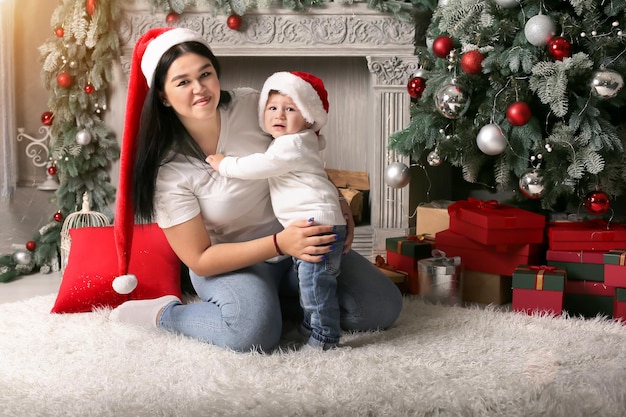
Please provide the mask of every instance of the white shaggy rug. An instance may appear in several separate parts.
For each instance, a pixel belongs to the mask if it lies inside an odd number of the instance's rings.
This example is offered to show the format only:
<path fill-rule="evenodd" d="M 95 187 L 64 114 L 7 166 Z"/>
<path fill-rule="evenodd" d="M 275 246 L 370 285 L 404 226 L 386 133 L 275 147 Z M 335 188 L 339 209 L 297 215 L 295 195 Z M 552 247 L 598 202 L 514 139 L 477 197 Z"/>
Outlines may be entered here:
<path fill-rule="evenodd" d="M 406 298 L 403 313 L 396 325 L 388 331 L 346 335 L 343 340 L 349 347 L 325 353 L 287 349 L 270 354 L 236 353 L 170 334 L 109 322 L 107 310 L 84 314 L 50 315 L 55 296 L 40 296 L 25 301 L 0 305 L 0 416 L 23 417 L 172 416 L 394 416 L 567 416 L 624 416 L 626 412 L 626 326 L 603 319 L 588 320 L 534 317 L 489 308 L 485 310 L 424 304 L 421 300 Z"/>

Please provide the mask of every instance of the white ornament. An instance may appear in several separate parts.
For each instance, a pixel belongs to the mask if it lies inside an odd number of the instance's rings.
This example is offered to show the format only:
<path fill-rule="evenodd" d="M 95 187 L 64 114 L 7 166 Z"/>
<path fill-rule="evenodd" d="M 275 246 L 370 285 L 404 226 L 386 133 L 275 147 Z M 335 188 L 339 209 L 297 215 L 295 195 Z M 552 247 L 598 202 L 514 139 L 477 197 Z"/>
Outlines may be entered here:
<path fill-rule="evenodd" d="M 31 263 L 32 257 L 30 253 L 28 251 L 24 250 L 18 250 L 13 254 L 13 258 L 16 263 L 20 265 L 27 265 Z"/>
<path fill-rule="evenodd" d="M 393 188 L 402 188 L 408 184 L 410 180 L 410 170 L 408 166 L 400 162 L 393 162 L 386 167 L 384 174 L 384 180 L 387 185 Z"/>
<path fill-rule="evenodd" d="M 90 132 L 84 129 L 79 131 L 76 135 L 76 140 L 77 144 L 84 146 L 90 143 L 92 138 Z"/>
<path fill-rule="evenodd" d="M 518 0 L 495 0 L 495 3 L 502 7 L 503 8 L 511 8 L 516 6 L 520 4 L 520 1 Z"/>
<path fill-rule="evenodd" d="M 427 161 L 430 166 L 434 166 L 435 167 L 441 165 L 442 161 L 440 156 L 437 150 L 436 149 L 432 151 L 427 155 Z"/>
<path fill-rule="evenodd" d="M 120 294 L 128 294 L 132 292 L 137 286 L 137 279 L 135 275 L 131 274 L 125 274 L 127 275 L 122 275 L 115 278 L 112 283 L 112 286 L 115 291 Z"/>
<path fill-rule="evenodd" d="M 524 32 L 525 36 L 529 43 L 535 46 L 545 46 L 548 42 L 556 33 L 556 25 L 550 17 L 542 14 L 540 14 L 530 18 L 525 25 Z"/>
<path fill-rule="evenodd" d="M 480 150 L 487 155 L 491 155 L 492 156 L 501 154 L 506 148 L 507 144 L 507 140 L 499 125 L 491 123 L 482 127 L 477 136 L 477 145 Z"/>
<path fill-rule="evenodd" d="M 592 88 L 592 93 L 599 98 L 607 99 L 615 97 L 622 89 L 624 85 L 623 77 L 617 72 L 613 70 L 598 70 L 593 74 L 591 86 Z"/>

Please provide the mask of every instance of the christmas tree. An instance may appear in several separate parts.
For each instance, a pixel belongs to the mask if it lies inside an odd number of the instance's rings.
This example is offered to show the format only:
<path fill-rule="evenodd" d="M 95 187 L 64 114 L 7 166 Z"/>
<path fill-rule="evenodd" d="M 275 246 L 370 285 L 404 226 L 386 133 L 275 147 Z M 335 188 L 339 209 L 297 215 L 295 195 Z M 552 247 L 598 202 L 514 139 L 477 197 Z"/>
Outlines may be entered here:
<path fill-rule="evenodd" d="M 539 209 L 552 210 L 565 204 L 584 205 L 591 214 L 601 215 L 609 211 L 609 201 L 623 194 L 626 181 L 625 138 L 621 111 L 624 105 L 623 76 L 626 70 L 626 38 L 621 28 L 626 25 L 624 0 L 603 1 L 591 0 L 441 0 L 434 11 L 427 33 L 426 44 L 415 47 L 422 68 L 407 84 L 412 99 L 410 124 L 404 130 L 394 133 L 390 139 L 390 148 L 434 167 L 445 161 L 462 172 L 464 180 L 501 191 L 514 191 L 514 202 L 527 202 Z"/>

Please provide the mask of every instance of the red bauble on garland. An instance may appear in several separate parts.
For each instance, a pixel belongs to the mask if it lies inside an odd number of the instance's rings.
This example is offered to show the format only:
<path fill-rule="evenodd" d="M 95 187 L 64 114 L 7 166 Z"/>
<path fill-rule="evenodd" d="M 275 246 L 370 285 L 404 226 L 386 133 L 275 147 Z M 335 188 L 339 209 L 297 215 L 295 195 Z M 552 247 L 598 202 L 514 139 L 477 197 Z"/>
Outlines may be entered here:
<path fill-rule="evenodd" d="M 472 50 L 463 54 L 461 58 L 461 67 L 464 72 L 468 74 L 479 74 L 482 70 L 482 62 L 484 59 L 484 55 L 477 50 Z"/>
<path fill-rule="evenodd" d="M 454 43 L 453 39 L 447 36 L 440 36 L 433 41 L 432 48 L 433 52 L 437 57 L 441 58 L 445 58 L 450 52 L 454 47 Z"/>
<path fill-rule="evenodd" d="M 48 110 L 41 115 L 41 121 L 43 125 L 47 126 L 51 126 L 54 118 L 54 114 Z"/>
<path fill-rule="evenodd" d="M 36 242 L 31 240 L 32 241 L 28 241 L 25 246 L 28 251 L 33 252 L 36 248 Z"/>
<path fill-rule="evenodd" d="M 516 126 L 522 126 L 526 124 L 530 120 L 532 116 L 532 112 L 529 105 L 525 102 L 521 101 L 516 101 L 509 105 L 506 111 L 506 115 L 507 119 L 511 125 Z"/>
<path fill-rule="evenodd" d="M 567 57 L 571 57 L 572 53 L 572 49 L 571 44 L 566 38 L 559 36 L 555 36 L 550 39 L 547 44 L 547 50 L 549 55 L 554 59 L 560 61 Z"/>
<path fill-rule="evenodd" d="M 589 213 L 596 215 L 600 215 L 604 214 L 609 211 L 610 205 L 610 199 L 607 193 L 597 190 L 591 192 L 587 195 L 584 203 L 585 207 Z"/>
<path fill-rule="evenodd" d="M 57 171 L 57 167 L 54 165 L 50 165 L 47 169 L 48 174 L 51 175 L 56 175 Z"/>
<path fill-rule="evenodd" d="M 64 88 L 68 88 L 72 85 L 73 79 L 71 75 L 65 72 L 61 72 L 57 77 L 57 81 L 58 85 Z"/>
<path fill-rule="evenodd" d="M 426 86 L 426 80 L 421 77 L 414 77 L 409 80 L 407 87 L 407 91 L 411 97 L 417 99 L 421 97 L 423 93 Z"/>
<path fill-rule="evenodd" d="M 57 211 L 53 216 L 54 221 L 59 222 L 59 223 L 63 221 L 63 214 L 59 211 Z"/>
<path fill-rule="evenodd" d="M 165 20 L 166 20 L 166 23 L 172 25 L 172 24 L 176 24 L 180 19 L 180 14 L 177 13 L 173 11 L 169 13 L 168 13 Z"/>
<path fill-rule="evenodd" d="M 86 0 L 86 10 L 89 15 L 89 16 L 93 16 L 94 13 L 97 6 L 97 1 L 95 0 Z"/>
<path fill-rule="evenodd" d="M 235 13 L 234 13 L 227 17 L 227 25 L 230 29 L 234 30 L 238 30 L 242 27 L 243 20 L 241 16 Z"/>
<path fill-rule="evenodd" d="M 54 31 L 55 35 L 60 38 L 63 38 L 64 36 L 64 28 L 62 27 L 57 27 Z"/>
<path fill-rule="evenodd" d="M 91 84 L 89 83 L 84 87 L 84 91 L 88 94 L 91 94 L 95 91 L 95 87 Z"/>

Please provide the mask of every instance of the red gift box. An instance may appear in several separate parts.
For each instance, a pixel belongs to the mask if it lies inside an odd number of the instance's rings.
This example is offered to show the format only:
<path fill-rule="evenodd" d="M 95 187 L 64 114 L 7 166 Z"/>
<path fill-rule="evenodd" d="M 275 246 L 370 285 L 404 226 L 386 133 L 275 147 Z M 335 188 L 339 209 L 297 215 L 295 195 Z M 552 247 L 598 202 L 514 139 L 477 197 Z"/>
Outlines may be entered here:
<path fill-rule="evenodd" d="M 564 269 L 568 272 L 568 279 L 579 280 L 589 280 L 593 281 L 604 282 L 604 255 L 602 252 L 584 251 L 559 251 L 548 249 L 546 253 L 546 257 L 548 265 L 555 266 Z"/>
<path fill-rule="evenodd" d="M 626 288 L 616 288 L 615 293 L 613 313 L 613 319 L 625 323 L 626 323 Z"/>
<path fill-rule="evenodd" d="M 407 287 L 408 292 L 415 295 L 420 294 L 418 269 L 417 264 L 418 260 L 431 257 L 434 241 L 426 236 L 421 235 L 419 236 L 408 236 L 389 238 L 386 239 L 386 248 L 387 262 L 393 269 L 407 273 L 408 276 Z"/>
<path fill-rule="evenodd" d="M 512 284 L 513 288 L 512 301 L 512 310 L 531 314 L 535 312 L 541 312 L 553 315 L 559 315 L 562 313 L 564 300 L 564 290 L 567 280 L 567 272 L 550 266 L 529 266 L 521 265 L 514 271 Z"/>
<path fill-rule="evenodd" d="M 553 250 L 570 251 L 600 251 L 605 252 L 614 249 L 622 248 L 626 247 L 626 224 L 620 223 L 612 223 L 608 224 L 600 220 L 595 221 L 577 222 L 556 222 L 548 224 L 548 236 L 549 248 Z"/>
<path fill-rule="evenodd" d="M 564 305 L 564 309 L 571 315 L 576 316 L 591 317 L 602 316 L 611 317 L 614 309 L 615 287 L 609 286 L 601 282 L 572 280 L 568 280 L 565 286 Z"/>
<path fill-rule="evenodd" d="M 450 230 L 470 238 L 484 245 L 513 244 L 542 243 L 544 239 L 545 216 L 511 206 L 500 204 L 494 200 L 485 201 L 469 198 L 468 200 L 458 201 L 448 207 L 450 218 Z"/>
<path fill-rule="evenodd" d="M 502 275 L 511 276 L 516 268 L 521 264 L 533 264 L 540 263 L 541 253 L 539 244 L 533 244 L 483 245 L 461 234 L 456 233 L 449 229 L 436 234 L 435 243 L 436 248 L 446 253 L 447 256 L 460 256 L 464 269 Z"/>
<path fill-rule="evenodd" d="M 626 288 L 626 249 L 615 249 L 603 254 L 604 270 L 604 283 L 610 286 Z"/>

